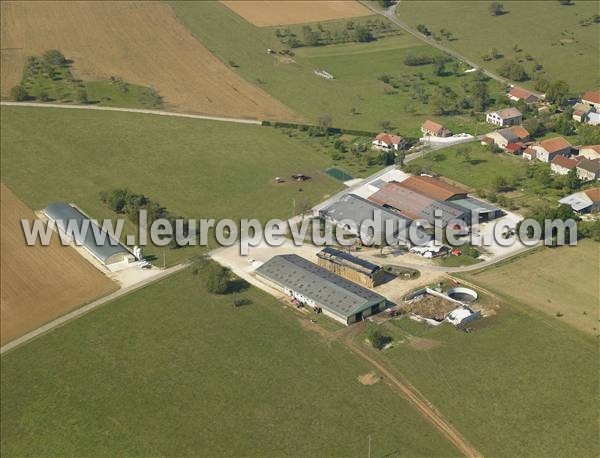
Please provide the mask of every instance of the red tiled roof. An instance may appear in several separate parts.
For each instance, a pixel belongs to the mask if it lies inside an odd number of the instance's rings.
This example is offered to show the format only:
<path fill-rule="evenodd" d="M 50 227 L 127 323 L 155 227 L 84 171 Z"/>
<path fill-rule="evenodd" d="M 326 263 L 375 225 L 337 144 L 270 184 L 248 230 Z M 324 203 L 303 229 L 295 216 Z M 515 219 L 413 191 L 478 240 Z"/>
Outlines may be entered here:
<path fill-rule="evenodd" d="M 551 163 L 567 169 L 574 169 L 577 165 L 577 161 L 560 155 L 557 155 L 551 162 Z"/>
<path fill-rule="evenodd" d="M 517 142 L 513 143 L 508 143 L 505 149 L 508 151 L 513 152 L 513 153 L 518 152 L 524 149 L 525 145 L 521 142 Z"/>
<path fill-rule="evenodd" d="M 523 153 L 525 155 L 529 155 L 533 158 L 535 158 L 537 153 L 536 154 L 536 150 L 530 147 L 527 147 Z"/>
<path fill-rule="evenodd" d="M 526 129 L 521 126 L 511 126 L 510 129 L 514 135 L 518 137 L 519 139 L 523 139 L 529 137 L 529 133 Z"/>
<path fill-rule="evenodd" d="M 435 178 L 424 176 L 412 176 L 398 183 L 401 186 L 439 201 L 446 201 L 457 195 L 466 195 L 467 191 L 463 189 L 446 183 Z"/>
<path fill-rule="evenodd" d="M 525 100 L 532 96 L 536 98 L 537 98 L 535 95 L 528 91 L 519 87 L 515 86 L 509 91 L 509 95 L 513 96 L 513 97 Z"/>
<path fill-rule="evenodd" d="M 585 149 L 590 149 L 598 153 L 600 153 L 600 145 L 587 145 L 586 146 L 582 146 L 578 149 L 582 150 Z"/>
<path fill-rule="evenodd" d="M 444 128 L 443 125 L 440 124 L 430 120 L 426 120 L 422 125 L 422 128 L 436 133 L 440 131 Z"/>
<path fill-rule="evenodd" d="M 584 191 L 587 196 L 594 202 L 599 202 L 600 200 L 600 187 L 596 188 L 592 188 Z"/>
<path fill-rule="evenodd" d="M 553 153 L 571 147 L 571 144 L 567 140 L 562 137 L 554 137 L 556 138 L 551 138 L 540 142 L 540 146 L 544 148 L 548 153 Z"/>
<path fill-rule="evenodd" d="M 586 101 L 594 103 L 600 103 L 600 92 L 594 91 L 588 91 L 581 97 L 582 101 Z"/>
<path fill-rule="evenodd" d="M 504 119 L 508 119 L 520 116 L 522 116 L 522 114 L 517 108 L 513 107 L 508 107 L 510 108 L 506 108 L 496 111 L 496 113 L 500 118 Z"/>
<path fill-rule="evenodd" d="M 382 141 L 383 142 L 389 145 L 394 144 L 400 144 L 403 140 L 403 138 L 399 136 L 383 133 L 381 133 L 376 136 L 376 140 Z"/>

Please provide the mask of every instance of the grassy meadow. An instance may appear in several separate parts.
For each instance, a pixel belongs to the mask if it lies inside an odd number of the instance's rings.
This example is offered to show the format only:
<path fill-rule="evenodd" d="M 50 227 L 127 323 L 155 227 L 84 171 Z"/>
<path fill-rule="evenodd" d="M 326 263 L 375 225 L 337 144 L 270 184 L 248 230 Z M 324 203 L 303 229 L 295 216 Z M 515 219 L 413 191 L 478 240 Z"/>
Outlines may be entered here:
<path fill-rule="evenodd" d="M 446 323 L 434 329 L 406 318 L 385 323 L 385 333 L 394 337 L 394 347 L 383 351 L 383 356 L 391 363 L 443 413 L 484 456 L 559 457 L 594 456 L 598 450 L 599 400 L 598 370 L 599 352 L 596 338 L 582 333 L 541 313 L 508 299 L 500 305 L 495 315 L 478 320 L 469 325 L 475 330 L 467 334 Z M 487 297 L 491 304 L 497 304 L 493 298 Z M 523 277 L 529 275 L 531 270 L 522 272 Z"/>
<path fill-rule="evenodd" d="M 555 320 L 565 322 L 582 331 L 597 336 L 600 325 L 598 318 L 598 286 L 600 258 L 600 243 L 589 240 L 583 240 L 576 246 L 568 246 L 557 248 L 546 248 L 488 268 L 462 275 L 467 280 L 505 297 L 510 301 L 516 301 L 543 312 L 550 316 Z"/>
<path fill-rule="evenodd" d="M 383 121 L 389 121 L 392 130 L 406 136 L 418 136 L 420 125 L 424 119 L 434 117 L 430 105 L 421 103 L 414 93 L 414 86 L 420 86 L 427 95 L 437 86 L 448 86 L 462 96 L 465 86 L 473 80 L 474 75 L 461 73 L 462 68 L 448 76 L 434 76 L 433 65 L 406 66 L 403 59 L 408 55 L 435 57 L 441 53 L 406 33 L 396 34 L 368 43 L 348 43 L 314 47 L 304 47 L 291 49 L 295 54 L 292 59 L 266 54 L 267 47 L 278 51 L 286 48 L 276 36 L 276 27 L 255 27 L 219 2 L 170 2 L 177 18 L 213 53 L 248 81 L 257 85 L 314 123 L 322 113 L 330 115 L 335 127 L 379 131 Z M 454 131 L 472 132 L 477 129 L 478 120 L 468 114 L 436 117 Z M 501 88 L 496 82 L 489 82 L 491 99 L 501 99 Z M 328 80 L 313 74 L 314 69 L 322 69 L 334 74 L 335 80 Z M 323 23 L 324 27 L 333 30 L 339 29 L 339 24 Z M 379 77 L 391 76 L 394 84 L 385 83 Z"/>
<path fill-rule="evenodd" d="M 1 357 L 2 456 L 239 456 L 354 456 L 367 454 L 370 433 L 372 456 L 458 456 L 458 452 L 398 395 L 382 382 L 367 387 L 356 379 L 372 370 L 338 343 L 325 343 L 319 335 L 304 328 L 296 314 L 254 287 L 240 293 L 252 304 L 233 308 L 231 295 L 215 296 L 203 290 L 203 270 L 196 276 L 187 270 L 98 309 Z"/>
<path fill-rule="evenodd" d="M 288 218 L 292 216 L 295 201 L 297 210 L 303 205 L 314 204 L 342 187 L 341 183 L 326 175 L 324 171 L 332 162 L 325 156 L 298 142 L 291 141 L 278 129 L 265 127 L 150 115 L 44 108 L 2 107 L 1 178 L 31 209 L 38 210 L 55 201 L 74 202 L 90 215 L 97 218 L 114 218 L 115 214 L 99 200 L 99 191 L 126 188 L 135 193 L 146 195 L 166 208 L 171 214 L 191 218 L 257 218 L 263 222 L 271 218 Z M 190 255 L 190 249 L 167 250 L 167 263 L 174 263 Z M 300 185 L 291 179 L 291 175 L 300 171 L 314 178 Z M 287 180 L 282 184 L 273 184 L 276 175 Z"/>
<path fill-rule="evenodd" d="M 576 95 L 600 86 L 600 31 L 597 24 L 581 25 L 580 21 L 589 21 L 593 15 L 599 13 L 598 3 L 594 1 L 574 1 L 570 6 L 564 6 L 555 1 L 509 1 L 501 2 L 508 14 L 493 16 L 489 13 L 490 2 L 480 1 L 424 1 L 404 0 L 396 10 L 399 18 L 415 28 L 420 24 L 426 25 L 431 32 L 439 36 L 441 28 L 451 32 L 454 39 L 450 41 L 443 37 L 441 44 L 457 51 L 494 72 L 507 60 L 521 61 L 529 74 L 534 63 L 542 64 L 542 76 L 549 80 L 565 80 Z M 489 53 L 495 47 L 504 57 L 485 62 L 481 56 Z M 533 88 L 533 80 L 519 84 Z M 533 60 L 527 60 L 526 55 L 532 56 Z M 515 44 L 520 51 L 514 51 Z"/>

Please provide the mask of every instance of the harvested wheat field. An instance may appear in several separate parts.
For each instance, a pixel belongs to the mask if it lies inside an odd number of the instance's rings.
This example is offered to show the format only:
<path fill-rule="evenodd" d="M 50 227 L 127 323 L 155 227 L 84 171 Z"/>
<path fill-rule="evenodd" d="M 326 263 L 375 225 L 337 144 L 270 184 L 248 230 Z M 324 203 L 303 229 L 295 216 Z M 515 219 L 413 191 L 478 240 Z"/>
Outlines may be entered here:
<path fill-rule="evenodd" d="M 225 0 L 221 2 L 255 26 L 272 26 L 323 21 L 373 15 L 371 11 L 357 1 L 341 1 L 319 0 L 307 1 L 303 0 L 285 1 L 278 0 L 254 1 Z"/>
<path fill-rule="evenodd" d="M 153 87 L 163 98 L 165 108 L 174 111 L 259 119 L 298 120 L 297 115 L 265 92 L 244 80 L 219 60 L 187 31 L 176 19 L 169 4 L 161 2 L 1 2 L 2 21 L 1 34 L 2 96 L 7 97 L 12 87 L 19 82 L 26 56 L 38 55 L 49 49 L 57 49 L 74 62 L 73 70 L 76 76 L 84 80 L 97 80 L 117 76 L 128 82 Z"/>
<path fill-rule="evenodd" d="M 61 245 L 55 233 L 52 242 L 48 247 L 37 246 L 31 247 L 26 245 L 20 222 L 22 218 L 32 219 L 36 216 L 3 183 L 0 187 L 1 193 L 1 276 L 0 311 L 1 344 L 8 342 L 78 306 L 118 289 L 116 284 L 87 261 L 73 247 Z"/>

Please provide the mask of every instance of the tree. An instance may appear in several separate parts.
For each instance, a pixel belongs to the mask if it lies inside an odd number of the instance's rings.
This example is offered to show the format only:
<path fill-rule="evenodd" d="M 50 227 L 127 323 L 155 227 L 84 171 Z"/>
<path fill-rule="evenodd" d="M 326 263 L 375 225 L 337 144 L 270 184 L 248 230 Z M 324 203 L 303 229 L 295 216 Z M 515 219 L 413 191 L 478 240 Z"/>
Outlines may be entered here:
<path fill-rule="evenodd" d="M 59 51 L 55 49 L 53 49 L 45 52 L 43 56 L 45 61 L 49 64 L 54 65 L 62 65 L 66 63 L 67 61 L 64 55 Z"/>
<path fill-rule="evenodd" d="M 332 126 L 332 117 L 328 114 L 323 114 L 317 117 L 317 124 L 320 130 L 323 134 L 327 134 L 329 130 Z"/>
<path fill-rule="evenodd" d="M 15 85 L 11 90 L 11 97 L 13 100 L 18 101 L 18 102 L 27 100 L 29 96 L 28 95 L 27 90 L 21 85 Z"/>
<path fill-rule="evenodd" d="M 390 129 L 391 124 L 389 120 L 382 120 L 380 123 L 380 125 L 381 127 L 384 132 L 388 132 Z"/>
<path fill-rule="evenodd" d="M 499 74 L 504 77 L 510 79 L 514 81 L 524 81 L 530 78 L 522 65 L 512 60 L 506 60 L 498 70 Z"/>
<path fill-rule="evenodd" d="M 578 129 L 578 134 L 580 142 L 585 145 L 591 145 L 600 144 L 600 126 L 594 126 L 587 124 L 583 124 Z"/>
<path fill-rule="evenodd" d="M 417 29 L 420 33 L 426 36 L 430 36 L 432 34 L 424 24 L 418 24 Z"/>
<path fill-rule="evenodd" d="M 435 58 L 433 63 L 434 67 L 434 74 L 437 76 L 441 76 L 444 74 L 445 66 L 445 59 L 443 56 L 439 56 Z"/>
<path fill-rule="evenodd" d="M 553 82 L 548 86 L 545 99 L 549 102 L 560 106 L 564 106 L 567 102 L 568 99 L 569 87 L 567 83 L 561 80 Z"/>
<path fill-rule="evenodd" d="M 392 339 L 390 336 L 384 335 L 378 327 L 372 327 L 368 333 L 368 338 L 372 346 L 378 350 L 382 350 L 388 343 L 392 341 Z"/>
<path fill-rule="evenodd" d="M 225 294 L 228 290 L 231 273 L 229 269 L 213 262 L 208 264 L 205 281 L 205 286 L 208 292 L 215 294 Z"/>
<path fill-rule="evenodd" d="M 462 158 L 463 162 L 469 162 L 471 159 L 470 148 L 467 146 L 463 146 L 461 145 L 456 148 L 455 152 L 455 156 L 458 158 Z"/>
<path fill-rule="evenodd" d="M 88 99 L 87 90 L 84 88 L 80 88 L 77 92 L 77 101 L 81 104 L 86 104 L 88 103 Z"/>
<path fill-rule="evenodd" d="M 579 188 L 580 184 L 580 181 L 577 175 L 577 170 L 574 168 L 570 170 L 569 171 L 566 176 L 566 183 L 569 190 L 573 191 Z"/>
<path fill-rule="evenodd" d="M 483 81 L 476 81 L 472 83 L 471 94 L 472 92 L 473 105 L 476 111 L 482 112 L 485 111 L 489 104 L 489 92 L 487 83 Z"/>
<path fill-rule="evenodd" d="M 358 25 L 354 31 L 354 37 L 355 41 L 362 42 L 369 42 L 374 40 L 374 37 L 370 30 L 366 27 L 361 25 Z"/>
<path fill-rule="evenodd" d="M 510 185 L 508 179 L 503 176 L 496 176 L 494 179 L 493 186 L 495 191 L 498 192 L 504 192 L 509 190 L 510 189 Z"/>
<path fill-rule="evenodd" d="M 319 33 L 317 32 L 312 31 L 311 27 L 307 25 L 305 25 L 302 29 L 303 33 L 303 37 L 304 43 L 307 46 L 318 46 L 319 44 Z"/>
<path fill-rule="evenodd" d="M 395 161 L 398 166 L 400 167 L 404 167 L 405 163 L 405 159 L 406 155 L 405 152 L 400 150 L 400 151 L 397 152 Z"/>
<path fill-rule="evenodd" d="M 549 81 L 544 78 L 538 78 L 535 83 L 534 88 L 538 91 L 543 92 L 547 91 L 547 90 L 549 86 Z"/>
<path fill-rule="evenodd" d="M 503 4 L 502 4 L 498 2 L 492 2 L 489 7 L 489 11 L 492 16 L 499 16 L 504 14 L 507 12 L 505 12 Z"/>
<path fill-rule="evenodd" d="M 545 128 L 543 123 L 536 118 L 532 117 L 527 119 L 523 121 L 523 127 L 534 137 L 543 135 L 545 132 Z"/>

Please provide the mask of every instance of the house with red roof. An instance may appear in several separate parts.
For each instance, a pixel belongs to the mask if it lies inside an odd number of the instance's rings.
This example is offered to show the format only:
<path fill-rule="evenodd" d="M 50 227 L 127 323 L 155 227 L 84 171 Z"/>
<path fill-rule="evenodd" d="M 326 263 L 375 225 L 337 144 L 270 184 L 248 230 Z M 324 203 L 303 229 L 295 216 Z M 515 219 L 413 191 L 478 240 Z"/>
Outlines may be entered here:
<path fill-rule="evenodd" d="M 447 137 L 451 135 L 451 131 L 443 126 L 443 125 L 430 120 L 426 120 L 421 127 L 421 131 L 424 136 Z"/>
<path fill-rule="evenodd" d="M 385 151 L 397 151 L 401 149 L 405 146 L 406 142 L 401 136 L 384 133 L 379 133 L 376 137 L 372 142 L 372 146 L 373 148 Z"/>
<path fill-rule="evenodd" d="M 552 171 L 557 174 L 562 175 L 566 175 L 572 170 L 576 169 L 577 165 L 579 161 L 574 158 L 568 158 L 564 156 L 558 155 L 551 160 L 550 166 Z"/>
<path fill-rule="evenodd" d="M 536 150 L 536 155 L 537 159 L 546 162 L 551 162 L 557 155 L 566 156 L 571 156 L 572 145 L 567 140 L 562 137 L 549 138 L 531 146 Z"/>
<path fill-rule="evenodd" d="M 539 101 L 539 98 L 532 93 L 522 88 L 515 86 L 513 86 L 508 93 L 507 96 L 510 100 L 514 101 L 518 101 L 522 100 L 526 103 L 533 103 Z"/>
<path fill-rule="evenodd" d="M 587 91 L 586 93 L 582 95 L 581 99 L 582 103 L 589 105 L 591 107 L 593 107 L 596 111 L 600 111 L 600 91 Z"/>

